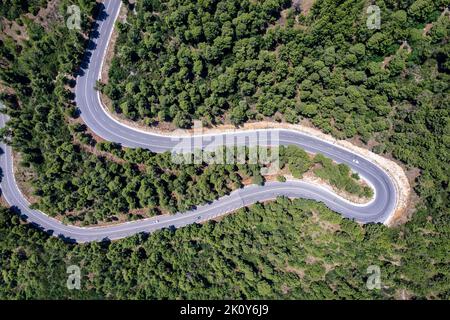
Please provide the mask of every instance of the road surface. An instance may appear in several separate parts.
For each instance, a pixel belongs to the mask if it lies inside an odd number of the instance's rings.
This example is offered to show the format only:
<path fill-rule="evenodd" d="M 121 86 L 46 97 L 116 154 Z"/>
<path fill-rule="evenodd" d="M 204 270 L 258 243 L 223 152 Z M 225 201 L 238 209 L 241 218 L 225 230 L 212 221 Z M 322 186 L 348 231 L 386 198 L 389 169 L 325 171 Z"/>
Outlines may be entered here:
<path fill-rule="evenodd" d="M 279 129 L 258 130 L 215 135 L 205 135 L 201 145 L 204 149 L 212 145 L 220 143 L 222 136 L 227 143 L 233 138 L 247 145 L 254 145 L 256 140 L 261 144 L 273 145 L 276 137 L 280 145 L 295 145 L 309 152 L 320 153 L 338 162 L 347 164 L 370 184 L 374 188 L 375 194 L 372 201 L 364 205 L 353 204 L 321 186 L 301 181 L 269 182 L 262 186 L 253 185 L 235 191 L 211 203 L 199 206 L 194 210 L 169 216 L 164 216 L 136 221 L 101 227 L 79 227 L 66 225 L 40 211 L 30 209 L 29 204 L 18 187 L 14 178 L 11 148 L 3 144 L 0 145 L 4 152 L 0 157 L 0 164 L 3 174 L 1 185 L 2 194 L 7 202 L 16 209 L 31 223 L 55 236 L 62 237 L 70 241 L 82 242 L 119 239 L 141 232 L 151 232 L 162 228 L 181 227 L 189 224 L 207 220 L 255 203 L 273 199 L 280 195 L 292 198 L 306 198 L 321 201 L 334 211 L 363 223 L 374 222 L 385 222 L 395 209 L 397 198 L 395 184 L 383 169 L 349 150 L 313 136 L 295 131 Z M 95 30 L 99 36 L 90 40 L 96 45 L 90 45 L 80 74 L 77 78 L 76 89 L 76 103 L 81 113 L 81 117 L 90 129 L 104 139 L 115 142 L 127 147 L 141 147 L 157 152 L 173 150 L 181 141 L 173 137 L 150 133 L 130 127 L 115 120 L 103 107 L 100 101 L 99 94 L 94 88 L 97 79 L 99 79 L 103 61 L 120 5 L 120 0 L 106 0 L 104 4 L 104 12 L 100 15 Z M 0 115 L 0 127 L 4 126 L 8 118 L 4 115 Z M 261 141 L 269 135 L 268 142 Z"/>

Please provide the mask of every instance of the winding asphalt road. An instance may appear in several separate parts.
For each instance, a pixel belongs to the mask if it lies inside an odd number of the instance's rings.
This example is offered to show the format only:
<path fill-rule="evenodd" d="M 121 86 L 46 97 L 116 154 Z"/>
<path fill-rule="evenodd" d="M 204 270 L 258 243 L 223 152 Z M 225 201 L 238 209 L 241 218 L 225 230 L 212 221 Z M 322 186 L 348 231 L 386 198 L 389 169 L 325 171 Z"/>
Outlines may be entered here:
<path fill-rule="evenodd" d="M 387 173 L 377 165 L 348 150 L 313 136 L 295 131 L 279 129 L 268 129 L 213 135 L 202 135 L 201 147 L 208 148 L 220 144 L 222 137 L 227 144 L 235 140 L 239 143 L 249 145 L 257 143 L 264 145 L 274 145 L 276 138 L 280 145 L 296 145 L 309 152 L 320 153 L 340 163 L 346 163 L 369 183 L 376 190 L 373 201 L 363 205 L 353 204 L 321 186 L 301 181 L 269 182 L 262 186 L 253 185 L 235 191 L 209 204 L 199 206 L 194 210 L 169 216 L 165 216 L 101 227 L 78 227 L 66 225 L 40 211 L 29 208 L 29 204 L 18 187 L 14 177 L 11 147 L 0 144 L 4 152 L 0 157 L 0 164 L 3 174 L 1 185 L 2 194 L 7 202 L 19 211 L 30 222 L 55 236 L 59 236 L 71 241 L 82 242 L 119 239 L 141 232 L 149 232 L 168 227 L 179 227 L 213 218 L 260 201 L 270 200 L 280 196 L 295 198 L 306 198 L 324 202 L 331 209 L 345 216 L 364 223 L 373 222 L 385 222 L 395 209 L 397 198 L 395 185 Z M 83 120 L 91 130 L 104 139 L 116 142 L 128 147 L 140 147 L 159 152 L 176 149 L 180 142 L 196 144 L 190 137 L 179 138 L 150 133 L 130 127 L 115 120 L 103 107 L 100 101 L 99 94 L 94 88 L 96 80 L 100 78 L 102 63 L 119 10 L 121 1 L 117 0 L 106 0 L 103 14 L 101 14 L 93 33 L 99 35 L 92 40 L 76 84 L 76 102 Z M 3 113 L 0 117 L 0 127 L 4 127 L 7 118 Z"/>

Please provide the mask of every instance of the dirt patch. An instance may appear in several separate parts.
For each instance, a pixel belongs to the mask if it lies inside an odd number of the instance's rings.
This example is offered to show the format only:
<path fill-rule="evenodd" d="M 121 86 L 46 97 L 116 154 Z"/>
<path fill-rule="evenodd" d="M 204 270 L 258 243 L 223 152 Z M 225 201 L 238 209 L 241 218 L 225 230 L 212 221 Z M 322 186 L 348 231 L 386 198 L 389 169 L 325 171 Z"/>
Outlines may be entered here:
<path fill-rule="evenodd" d="M 15 90 L 11 88 L 4 85 L 0 82 L 0 93 L 3 93 L 9 95 L 15 95 Z M 0 64 L 1 66 L 1 62 Z"/>
<path fill-rule="evenodd" d="M 298 3 L 300 7 L 301 11 L 301 14 L 305 16 L 308 15 L 312 7 L 315 2 L 315 0 L 293 0 L 293 6 L 297 4 Z"/>
<path fill-rule="evenodd" d="M 414 295 L 407 290 L 405 289 L 401 289 L 396 292 L 395 296 L 397 300 L 411 300 Z"/>
<path fill-rule="evenodd" d="M 314 264 L 320 261 L 320 259 L 315 257 L 311 255 L 310 255 L 306 257 L 305 262 L 305 263 L 310 265 L 313 264 Z"/>
<path fill-rule="evenodd" d="M 433 23 L 428 23 L 428 25 L 427 23 L 423 29 L 422 35 L 425 36 L 426 36 L 433 26 Z"/>
<path fill-rule="evenodd" d="M 287 17 L 289 10 L 290 9 L 285 9 L 280 12 L 280 17 L 276 23 L 276 25 L 285 26 L 287 21 Z"/>
<path fill-rule="evenodd" d="M 28 39 L 28 35 L 27 34 L 25 25 L 20 25 L 15 21 L 10 21 L 3 17 L 1 17 L 0 20 L 0 29 L 1 31 L 0 36 L 0 40 L 4 41 L 6 37 L 10 37 L 11 38 L 17 43 L 21 43 Z"/>
<path fill-rule="evenodd" d="M 40 8 L 36 16 L 30 13 L 24 14 L 21 18 L 30 20 L 40 25 L 45 29 L 48 30 L 50 25 L 56 22 L 63 22 L 64 18 L 59 12 L 58 8 L 60 4 L 61 0 L 50 0 L 45 8 Z M 27 40 L 28 40 L 28 36 L 25 24 L 20 24 L 15 21 L 10 21 L 3 17 L 0 20 L 0 28 L 2 32 L 0 34 L 0 39 L 4 39 L 5 35 L 11 37 L 16 43 L 20 44 Z M 19 21 L 20 18 L 16 20 Z"/>
<path fill-rule="evenodd" d="M 389 56 L 384 58 L 382 63 L 381 66 L 382 69 L 385 69 L 388 64 L 389 64 L 392 59 L 393 59 L 394 55 Z"/>
<path fill-rule="evenodd" d="M 2 194 L 0 197 L 0 206 L 1 206 L 5 208 L 10 208 L 10 206 Z"/>
<path fill-rule="evenodd" d="M 286 272 L 294 273 L 300 277 L 302 279 L 303 279 L 305 275 L 305 271 L 302 269 L 301 269 L 288 265 L 285 269 Z"/>
<path fill-rule="evenodd" d="M 40 8 L 39 12 L 34 16 L 31 14 L 26 14 L 27 17 L 31 19 L 35 22 L 38 23 L 46 29 L 53 23 L 57 21 L 61 21 L 61 23 L 64 19 L 64 18 L 59 12 L 58 8 L 60 4 L 61 0 L 50 0 L 48 3 L 47 7 L 43 8 Z"/>

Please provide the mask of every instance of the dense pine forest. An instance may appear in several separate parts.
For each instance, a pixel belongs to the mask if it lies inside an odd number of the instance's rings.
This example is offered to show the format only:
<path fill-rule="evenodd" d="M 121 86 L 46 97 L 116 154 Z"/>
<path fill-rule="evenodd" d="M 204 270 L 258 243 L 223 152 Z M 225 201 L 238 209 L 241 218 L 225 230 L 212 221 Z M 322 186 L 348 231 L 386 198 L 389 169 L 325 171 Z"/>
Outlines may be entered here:
<path fill-rule="evenodd" d="M 175 230 L 165 230 L 149 235 L 140 234 L 118 241 L 77 245 L 65 244 L 61 241 L 20 223 L 17 216 L 5 209 L 0 210 L 0 236 L 2 275 L 0 279 L 0 298 L 55 298 L 174 299 L 261 299 L 363 299 L 400 298 L 404 297 L 448 299 L 448 274 L 447 253 L 445 248 L 433 247 L 420 252 L 420 242 L 414 248 L 406 238 L 419 240 L 422 231 L 409 231 L 387 228 L 381 225 L 367 225 L 363 227 L 332 212 L 322 204 L 301 199 L 292 201 L 281 197 L 275 202 L 242 209 L 218 222 L 211 221 L 202 225 L 192 225 Z M 81 268 L 81 290 L 68 290 L 66 286 L 67 277 L 66 268 L 74 264 Z M 366 268 L 372 264 L 381 267 L 381 290 L 369 290 L 366 285 L 369 275 Z M 426 259 L 426 269 L 421 269 L 421 259 Z M 436 265 L 431 265 L 427 259 L 433 259 Z"/>
<path fill-rule="evenodd" d="M 152 125 L 165 121 L 186 128 L 197 118 L 209 125 L 271 119 L 295 123 L 306 121 L 339 138 L 360 139 L 378 153 L 402 161 L 407 169 L 419 172 L 413 186 L 419 197 L 413 217 L 406 224 L 392 228 L 372 224 L 361 226 L 334 213 L 321 204 L 309 201 L 280 199 L 272 203 L 254 205 L 215 222 L 135 236 L 110 243 L 68 244 L 21 222 L 14 209 L 0 209 L 0 298 L 308 298 L 450 298 L 450 207 L 449 200 L 450 152 L 449 89 L 449 16 L 443 12 L 448 2 L 427 0 L 374 1 L 381 9 L 381 30 L 367 29 L 364 0 L 317 0 L 307 14 L 287 1 L 272 0 L 258 1 L 213 0 L 209 1 L 141 1 L 133 8 L 130 4 L 126 23 L 118 24 L 118 41 L 107 84 L 101 89 L 111 98 L 116 112 Z M 65 211 L 67 222 L 93 223 L 110 219 L 117 212 L 161 204 L 164 211 L 173 212 L 224 194 L 241 184 L 244 177 L 236 174 L 236 168 L 183 166 L 170 163 L 168 154 L 156 155 L 144 150 L 127 150 L 113 144 L 97 142 L 78 118 L 71 91 L 97 7 L 90 1 L 58 0 L 60 16 L 43 24 L 27 14 L 37 14 L 37 6 L 46 6 L 45 1 L 14 1 L 1 1 L 1 17 L 24 26 L 27 39 L 19 39 L 0 31 L 0 97 L 11 120 L 0 135 L 21 155 L 20 167 L 32 175 L 32 190 L 40 200 L 35 206 L 55 216 Z M 285 159 L 292 172 L 301 175 L 309 160 L 323 165 L 317 173 L 336 185 L 351 190 L 347 168 L 336 169 L 325 159 L 308 160 L 293 151 L 296 161 Z M 64 14 L 68 5 L 79 4 L 82 14 L 82 30 L 68 30 L 64 22 Z M 82 291 L 66 289 L 66 266 L 79 264 L 82 271 Z M 382 290 L 368 290 L 366 268 L 373 264 L 381 267 Z M 259 183 L 264 182 L 254 177 L 259 168 L 246 167 L 247 175 Z M 204 180 L 204 184 L 187 184 L 193 177 Z M 174 191 L 179 196 L 168 197 Z"/>
<path fill-rule="evenodd" d="M 26 1 L 18 0 L 0 0 L 0 16 L 8 18 L 6 19 L 14 20 L 24 14 L 29 13 L 35 14 L 38 13 L 39 9 L 46 6 L 48 0 L 30 0 Z"/>

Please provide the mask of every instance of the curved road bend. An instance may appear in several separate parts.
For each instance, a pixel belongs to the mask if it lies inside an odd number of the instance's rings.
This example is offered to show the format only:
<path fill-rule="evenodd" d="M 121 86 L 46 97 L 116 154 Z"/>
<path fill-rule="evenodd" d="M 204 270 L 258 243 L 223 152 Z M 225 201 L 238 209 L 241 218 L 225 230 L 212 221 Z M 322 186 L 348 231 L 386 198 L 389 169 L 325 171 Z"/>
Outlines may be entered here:
<path fill-rule="evenodd" d="M 283 145 L 295 145 L 309 152 L 319 152 L 337 162 L 347 164 L 375 188 L 375 198 L 366 205 L 353 204 L 341 198 L 332 192 L 319 186 L 301 181 L 269 182 L 262 186 L 253 185 L 235 191 L 209 204 L 199 206 L 194 210 L 169 216 L 164 216 L 119 224 L 101 227 L 79 227 L 66 225 L 40 211 L 29 208 L 29 203 L 20 191 L 14 178 L 11 148 L 2 143 L 0 147 L 4 152 L 0 157 L 0 163 L 3 173 L 1 184 L 2 194 L 8 203 L 19 210 L 28 221 L 53 234 L 77 242 L 99 241 L 105 239 L 118 239 L 142 232 L 149 232 L 168 227 L 179 227 L 213 218 L 260 201 L 270 200 L 280 196 L 295 198 L 307 198 L 323 202 L 331 209 L 345 216 L 364 223 L 373 222 L 384 222 L 395 209 L 397 198 L 394 182 L 381 168 L 351 151 L 309 135 L 295 131 L 278 129 L 254 130 L 261 137 L 267 134 L 278 134 L 279 143 Z M 92 40 L 95 44 L 89 52 L 91 58 L 83 66 L 84 72 L 77 77 L 76 92 L 76 103 L 86 124 L 99 136 L 127 147 L 141 147 L 157 152 L 169 151 L 178 144 L 179 140 L 173 137 L 150 133 L 132 128 L 113 119 L 101 105 L 98 92 L 94 88 L 97 79 L 99 79 L 103 60 L 120 6 L 121 0 L 106 0 L 104 10 L 103 18 L 97 21 L 98 37 Z M 244 139 L 246 144 L 252 144 L 248 137 L 248 131 L 215 135 L 221 137 Z M 1 114 L 0 119 L 0 127 L 4 126 L 8 116 Z M 202 146 L 206 147 L 207 141 Z M 205 134 L 205 140 L 209 139 Z"/>

